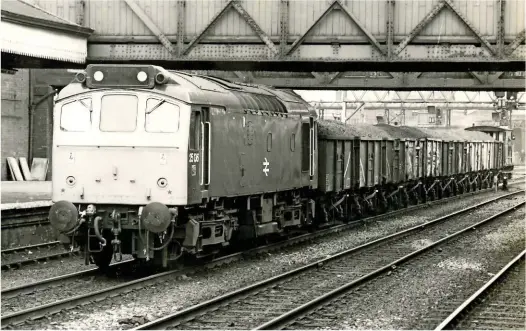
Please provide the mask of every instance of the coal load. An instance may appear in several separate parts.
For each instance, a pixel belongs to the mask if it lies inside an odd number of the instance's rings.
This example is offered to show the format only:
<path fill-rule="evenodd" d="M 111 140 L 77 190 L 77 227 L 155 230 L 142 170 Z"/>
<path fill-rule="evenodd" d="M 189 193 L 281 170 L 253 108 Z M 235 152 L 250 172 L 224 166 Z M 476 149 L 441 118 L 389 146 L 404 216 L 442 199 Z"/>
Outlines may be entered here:
<path fill-rule="evenodd" d="M 318 120 L 318 135 L 322 138 L 329 138 L 327 137 L 348 139 L 353 138 L 361 138 L 384 139 L 382 138 L 393 139 L 393 137 L 387 132 L 371 124 L 357 124 L 347 125 L 341 122 L 333 120 Z"/>
<path fill-rule="evenodd" d="M 395 126 L 384 124 L 354 124 L 350 125 L 334 120 L 318 120 L 318 133 L 321 139 L 327 137 L 348 139 L 353 138 L 391 139 L 434 139 L 446 141 L 495 141 L 495 139 L 485 133 L 476 131 L 469 131 L 459 128 L 454 128 L 436 127 L 430 128 L 406 126 Z"/>
<path fill-rule="evenodd" d="M 424 139 L 424 138 L 441 140 L 446 141 L 495 141 L 495 139 L 485 133 L 476 131 L 469 131 L 459 128 L 433 127 L 422 127 L 400 126 L 394 126 L 383 124 L 379 124 L 378 127 L 387 132 L 392 136 L 398 139 Z"/>

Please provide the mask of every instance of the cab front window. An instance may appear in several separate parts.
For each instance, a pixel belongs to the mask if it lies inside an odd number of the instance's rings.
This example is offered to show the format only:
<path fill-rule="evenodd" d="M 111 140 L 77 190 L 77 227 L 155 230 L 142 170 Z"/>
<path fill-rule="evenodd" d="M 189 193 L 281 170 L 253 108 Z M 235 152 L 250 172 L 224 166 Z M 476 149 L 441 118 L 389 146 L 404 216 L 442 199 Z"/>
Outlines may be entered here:
<path fill-rule="evenodd" d="M 135 131 L 137 124 L 138 103 L 138 99 L 136 95 L 116 94 L 107 94 L 102 97 L 100 115 L 100 130 L 107 132 L 131 132 Z"/>
<path fill-rule="evenodd" d="M 60 126 L 61 131 L 75 132 L 84 132 L 89 130 L 91 126 L 91 122 L 92 106 L 91 98 L 85 98 L 73 101 L 63 105 L 61 109 Z"/>
<path fill-rule="evenodd" d="M 179 115 L 180 111 L 179 106 L 169 102 L 165 99 L 149 98 L 146 103 L 145 118 L 145 129 L 147 132 L 158 133 L 172 133 L 177 132 L 179 125 Z"/>

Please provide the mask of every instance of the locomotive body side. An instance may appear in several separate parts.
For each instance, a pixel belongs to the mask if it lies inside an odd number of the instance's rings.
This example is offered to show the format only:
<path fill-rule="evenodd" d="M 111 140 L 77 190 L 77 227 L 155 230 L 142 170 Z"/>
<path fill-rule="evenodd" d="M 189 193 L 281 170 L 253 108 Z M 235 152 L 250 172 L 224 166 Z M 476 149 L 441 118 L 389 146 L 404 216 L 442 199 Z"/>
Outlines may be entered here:
<path fill-rule="evenodd" d="M 234 241 L 252 240 L 261 236 L 280 233 L 312 223 L 314 211 L 310 190 L 317 187 L 317 155 L 316 122 L 311 111 L 294 95 L 255 87 L 238 86 L 212 78 L 167 71 L 154 66 L 137 66 L 91 65 L 77 80 L 62 90 L 55 108 L 53 175 L 53 205 L 50 212 L 51 224 L 61 232 L 61 239 L 64 243 L 79 244 L 84 251 L 87 263 L 94 262 L 102 269 L 121 254 L 131 254 L 137 259 L 152 260 L 158 265 L 167 266 L 170 260 L 176 260 L 184 253 L 202 256 L 213 254 Z"/>

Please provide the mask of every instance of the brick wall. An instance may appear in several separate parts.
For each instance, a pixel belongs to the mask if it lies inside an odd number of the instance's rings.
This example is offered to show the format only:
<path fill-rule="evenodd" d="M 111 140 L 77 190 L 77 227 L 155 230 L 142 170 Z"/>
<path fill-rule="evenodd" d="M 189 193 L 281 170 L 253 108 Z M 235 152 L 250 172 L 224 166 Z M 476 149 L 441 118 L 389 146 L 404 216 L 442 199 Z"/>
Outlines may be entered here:
<path fill-rule="evenodd" d="M 28 157 L 29 139 L 29 115 L 28 111 L 29 97 L 29 70 L 25 69 L 17 71 L 14 75 L 1 73 L 1 172 L 1 181 L 10 180 L 10 176 L 6 159 L 8 157 Z"/>
<path fill-rule="evenodd" d="M 33 113 L 33 121 L 34 125 L 32 130 L 32 134 L 30 143 L 32 144 L 32 157 L 44 158 L 48 158 L 48 168 L 46 180 L 51 180 L 51 160 L 52 153 L 51 149 L 53 120 L 53 96 L 49 96 L 37 105 L 36 106 Z M 38 102 L 50 92 L 54 89 L 49 86 L 38 86 L 34 85 L 33 88 L 34 102 Z"/>

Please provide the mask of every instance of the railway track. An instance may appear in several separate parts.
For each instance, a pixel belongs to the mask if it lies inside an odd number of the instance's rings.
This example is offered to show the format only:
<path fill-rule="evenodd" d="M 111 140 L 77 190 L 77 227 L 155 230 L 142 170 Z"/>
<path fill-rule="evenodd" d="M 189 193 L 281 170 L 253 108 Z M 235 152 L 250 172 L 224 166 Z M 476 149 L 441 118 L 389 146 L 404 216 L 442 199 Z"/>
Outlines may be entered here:
<path fill-rule="evenodd" d="M 49 225 L 49 221 L 48 217 L 50 208 L 49 206 L 41 206 L 43 207 L 38 207 L 18 209 L 7 209 L 1 211 L 2 217 L 1 231 L 16 228 L 23 227 L 36 226 Z"/>
<path fill-rule="evenodd" d="M 101 274 L 100 271 L 96 266 L 95 268 L 50 278 L 29 284 L 14 287 L 5 289 L 0 292 L 3 301 L 24 295 L 46 290 L 58 286 L 65 284 L 63 283 L 71 282 L 77 279 L 81 279 Z M 132 263 L 134 260 L 126 260 L 128 261 L 117 262 L 110 265 L 110 268 L 115 269 Z"/>
<path fill-rule="evenodd" d="M 474 222 L 468 218 L 457 217 L 489 203 L 488 202 L 447 215 L 421 225 L 399 232 L 285 273 L 210 300 L 157 320 L 139 326 L 136 330 L 157 329 L 278 329 L 288 325 L 302 315 L 352 288 L 393 269 L 399 264 L 407 261 L 428 250 L 512 211 L 524 205 L 524 201 L 515 206 L 479 222 Z M 433 242 L 422 249 L 416 249 L 409 243 L 433 237 Z M 443 222 L 453 219 L 457 222 Z M 454 231 L 452 235 L 443 235 Z"/>
<path fill-rule="evenodd" d="M 493 190 L 494 189 L 485 189 L 483 190 L 475 191 L 464 193 L 464 194 L 416 205 L 409 206 L 409 207 L 397 210 L 373 217 L 369 217 L 352 223 L 338 226 L 328 229 L 322 230 L 315 234 L 302 235 L 298 237 L 299 241 L 309 238 L 317 238 L 332 233 L 341 231 L 353 226 L 354 223 L 358 224 L 362 222 L 374 219 L 395 216 L 403 213 L 412 211 L 438 204 L 444 203 L 455 200 L 464 198 Z M 72 256 L 75 256 L 79 254 L 78 250 L 71 251 L 73 252 L 68 251 L 25 259 L 21 259 L 4 263 L 1 266 L 2 270 L 8 270 L 18 268 L 35 263 Z M 1 254 L 3 256 L 24 251 L 35 250 L 40 250 L 41 248 L 59 246 L 61 242 L 56 241 L 52 242 L 2 250 Z M 526 176 L 522 176 L 525 178 L 518 178 L 509 183 L 510 186 L 523 183 Z M 291 243 L 295 244 L 297 241 L 292 240 Z M 45 208 L 49 209 L 49 207 L 40 207 Z"/>
<path fill-rule="evenodd" d="M 437 326 L 435 330 L 470 329 L 484 330 L 495 329 L 524 329 L 526 323 L 525 302 L 524 298 L 525 294 L 525 261 L 526 249 L 513 259 L 492 278 L 477 291 L 465 301 L 458 306 L 444 321 Z"/>
<path fill-rule="evenodd" d="M 168 277 L 175 277 L 179 275 L 190 275 L 203 270 L 238 261 L 244 257 L 263 252 L 267 252 L 285 247 L 292 244 L 291 240 L 257 248 L 244 252 L 236 253 L 216 259 L 204 265 L 198 266 L 188 267 L 178 270 L 173 270 L 138 279 L 107 288 L 94 292 L 69 298 L 55 302 L 2 316 L 1 321 L 1 325 L 17 325 L 31 319 L 37 319 L 47 315 L 57 313 L 64 309 L 71 309 L 76 306 L 89 302 L 102 300 L 138 289 L 144 288 L 161 282 Z M 452 217 L 456 215 L 466 213 L 472 210 L 508 197 L 523 193 L 524 189 L 484 202 L 438 219 L 436 223 Z M 321 235 L 319 232 L 312 234 L 308 234 L 293 238 L 292 241 L 296 243 L 312 239 Z M 348 228 L 354 226 L 351 224 L 339 226 L 342 231 L 345 226 Z M 390 237 L 403 235 L 399 233 L 380 240 L 388 240 Z M 386 217 L 386 214 L 370 218 L 371 219 L 377 219 L 380 217 Z M 417 229 L 413 228 L 406 231 L 413 231 Z M 326 230 L 334 232 L 334 228 Z M 367 219 L 355 222 L 365 222 Z"/>
<path fill-rule="evenodd" d="M 51 260 L 63 258 L 63 257 L 78 256 L 79 252 L 78 248 L 72 251 L 68 251 L 64 250 L 63 252 L 41 255 L 35 255 L 33 256 L 27 255 L 27 258 L 23 259 L 19 259 L 6 262 L 1 264 L 1 270 L 7 270 L 19 268 L 23 266 L 42 262 L 46 262 Z M 47 247 L 48 249 L 52 248 L 56 246 L 60 246 L 60 242 L 51 242 L 17 248 L 9 249 L 11 255 L 17 253 L 15 252 L 28 251 L 32 249 L 39 250 L 42 248 Z M 2 256 L 5 257 L 6 251 L 2 251 Z"/>
<path fill-rule="evenodd" d="M 1 252 L 2 256 L 23 252 L 33 251 L 43 249 L 41 248 L 46 248 L 55 247 L 60 245 L 60 241 L 52 241 L 54 242 L 50 242 L 32 245 L 26 246 L 16 247 L 2 250 Z"/>

